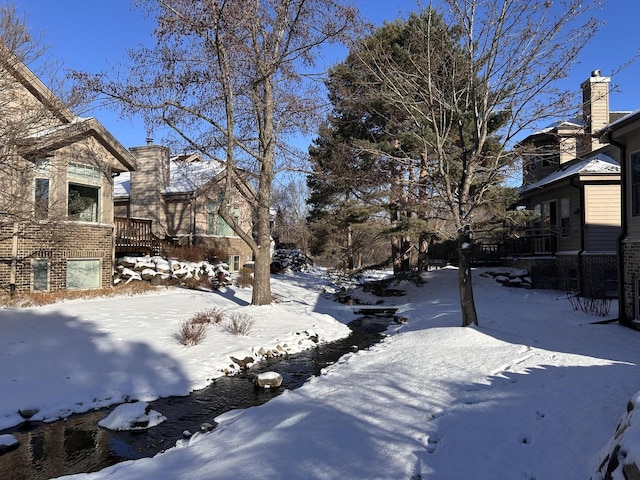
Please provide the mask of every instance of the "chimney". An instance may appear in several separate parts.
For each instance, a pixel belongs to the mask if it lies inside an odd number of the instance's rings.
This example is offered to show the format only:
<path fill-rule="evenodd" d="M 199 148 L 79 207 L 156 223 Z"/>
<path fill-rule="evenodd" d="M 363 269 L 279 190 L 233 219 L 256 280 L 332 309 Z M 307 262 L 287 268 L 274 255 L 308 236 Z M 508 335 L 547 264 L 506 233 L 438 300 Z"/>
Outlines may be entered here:
<path fill-rule="evenodd" d="M 588 153 L 600 147 L 599 139 L 590 137 L 592 134 L 610 123 L 609 108 L 609 99 L 610 77 L 605 77 L 601 76 L 601 71 L 597 69 L 592 71 L 590 77 L 585 81 L 581 85 L 583 97 L 583 118 L 586 136 L 583 147 L 584 153 Z"/>
<path fill-rule="evenodd" d="M 137 159 L 137 169 L 130 174 L 130 216 L 137 218 L 147 218 L 153 221 L 152 225 L 153 233 L 157 235 L 162 236 L 166 234 L 166 222 L 164 210 L 164 201 L 163 192 L 169 186 L 170 164 L 170 153 L 167 147 L 147 143 L 147 145 L 129 148 L 131 152 Z"/>

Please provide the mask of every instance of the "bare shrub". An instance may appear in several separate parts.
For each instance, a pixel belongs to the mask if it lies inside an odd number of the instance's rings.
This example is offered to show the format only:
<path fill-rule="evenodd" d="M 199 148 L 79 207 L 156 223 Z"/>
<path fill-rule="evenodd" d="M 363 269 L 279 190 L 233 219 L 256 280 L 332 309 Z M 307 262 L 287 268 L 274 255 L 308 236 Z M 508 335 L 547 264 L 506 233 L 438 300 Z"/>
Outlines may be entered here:
<path fill-rule="evenodd" d="M 193 276 L 186 278 L 181 281 L 181 285 L 189 289 L 196 290 L 211 290 L 211 283 L 207 275 L 202 274 L 197 277 Z"/>
<path fill-rule="evenodd" d="M 209 325 L 207 324 L 216 324 L 221 323 L 224 318 L 224 309 L 217 307 L 214 308 L 205 310 L 206 311 L 196 313 L 190 320 L 192 323 Z"/>
<path fill-rule="evenodd" d="M 244 336 L 248 334 L 251 330 L 256 320 L 246 314 L 236 312 L 228 316 L 227 322 L 222 323 L 222 328 L 227 332 L 233 335 Z"/>
<path fill-rule="evenodd" d="M 193 318 L 183 322 L 178 333 L 176 335 L 177 340 L 183 345 L 188 346 L 194 346 L 199 344 L 206 338 L 206 330 L 207 324 L 196 322 Z"/>
<path fill-rule="evenodd" d="M 252 271 L 243 267 L 240 271 L 238 276 L 236 280 L 236 285 L 241 288 L 253 287 L 253 282 L 254 280 Z"/>
<path fill-rule="evenodd" d="M 611 303 L 611 299 L 602 297 L 582 297 L 577 294 L 567 293 L 567 297 L 574 311 L 580 310 L 584 313 L 596 316 L 606 316 L 609 314 Z"/>
<path fill-rule="evenodd" d="M 223 248 L 208 247 L 204 245 L 173 245 L 165 248 L 165 253 L 168 257 L 181 259 L 181 260 L 193 262 L 207 261 L 211 263 L 216 263 L 228 257 L 226 252 Z"/>

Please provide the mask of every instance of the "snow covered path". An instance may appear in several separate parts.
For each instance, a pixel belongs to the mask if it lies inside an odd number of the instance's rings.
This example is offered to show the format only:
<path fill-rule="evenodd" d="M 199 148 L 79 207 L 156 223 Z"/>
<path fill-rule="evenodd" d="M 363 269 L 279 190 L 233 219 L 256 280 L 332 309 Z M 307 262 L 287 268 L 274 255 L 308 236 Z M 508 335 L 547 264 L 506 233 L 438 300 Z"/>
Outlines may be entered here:
<path fill-rule="evenodd" d="M 249 478 L 272 479 L 487 479 L 587 479 L 596 469 L 602 447 L 609 441 L 631 395 L 639 389 L 640 335 L 616 324 L 593 325 L 599 319 L 574 311 L 560 292 L 506 289 L 487 278 L 476 276 L 475 290 L 481 327 L 460 329 L 455 269 L 431 272 L 426 286 L 408 288 L 410 295 L 396 299 L 409 323 L 371 350 L 351 354 L 298 390 L 287 392 L 264 405 L 222 416 L 219 427 L 152 458 L 117 465 L 94 474 L 74 476 L 78 479 L 226 479 Z"/>

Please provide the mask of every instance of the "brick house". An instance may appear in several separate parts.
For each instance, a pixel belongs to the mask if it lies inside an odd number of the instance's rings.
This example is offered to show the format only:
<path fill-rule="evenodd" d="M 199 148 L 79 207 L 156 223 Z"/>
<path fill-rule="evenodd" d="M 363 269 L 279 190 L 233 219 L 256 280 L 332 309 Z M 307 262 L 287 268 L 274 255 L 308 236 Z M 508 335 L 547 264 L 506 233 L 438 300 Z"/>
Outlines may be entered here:
<path fill-rule="evenodd" d="M 0 290 L 12 292 L 49 291 L 68 289 L 96 288 L 111 285 L 113 262 L 113 174 L 135 169 L 135 157 L 116 140 L 95 118 L 78 118 L 20 61 L 3 51 L 0 63 L 0 134 L 4 145 L 0 160 Z"/>
<path fill-rule="evenodd" d="M 596 70 L 581 86 L 583 97 L 583 118 L 559 122 L 526 138 L 520 145 L 528 152 L 523 155 L 523 184 L 520 188 L 519 207 L 535 212 L 534 219 L 522 237 L 528 246 L 516 260 L 515 264 L 530 271 L 533 286 L 537 288 L 552 288 L 575 292 L 591 297 L 617 297 L 618 281 L 616 246 L 621 224 L 620 203 L 620 179 L 619 150 L 613 145 L 603 145 L 591 134 L 626 114 L 626 112 L 609 112 L 609 79 Z"/>
<path fill-rule="evenodd" d="M 611 123 L 597 133 L 601 140 L 615 146 L 619 149 L 622 169 L 622 225 L 618 243 L 620 280 L 621 287 L 619 293 L 619 320 L 637 328 L 640 324 L 640 109 Z"/>
<path fill-rule="evenodd" d="M 225 189 L 225 178 L 223 166 L 216 161 L 206 161 L 194 154 L 171 156 L 168 148 L 150 143 L 146 145 L 129 149 L 137 160 L 137 169 L 133 172 L 123 172 L 115 178 L 114 207 L 116 217 L 133 221 L 149 220 L 152 235 L 161 239 L 169 239 L 181 245 L 198 245 L 213 249 L 223 254 L 232 271 L 237 271 L 246 262 L 252 260 L 252 250 L 218 214 Z M 250 200 L 255 194 L 249 184 L 241 181 L 231 194 L 225 208 L 243 230 L 251 234 L 253 222 Z"/>

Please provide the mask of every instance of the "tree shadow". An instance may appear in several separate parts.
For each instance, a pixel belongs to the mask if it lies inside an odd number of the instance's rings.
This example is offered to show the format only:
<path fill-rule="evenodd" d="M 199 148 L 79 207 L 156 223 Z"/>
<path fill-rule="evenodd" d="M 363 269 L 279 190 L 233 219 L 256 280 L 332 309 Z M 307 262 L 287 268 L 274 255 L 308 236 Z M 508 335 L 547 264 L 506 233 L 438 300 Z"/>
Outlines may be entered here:
<path fill-rule="evenodd" d="M 97 322 L 66 315 L 57 311 L 46 311 L 39 309 L 15 310 L 0 310 L 0 328 L 3 332 L 0 342 L 1 361 L 0 368 L 0 428 L 6 428 L 23 422 L 18 410 L 37 410 L 30 420 L 48 420 L 67 416 L 73 412 L 80 412 L 135 399 L 145 399 L 174 394 L 188 394 L 190 387 L 189 380 L 179 363 L 169 355 L 155 350 L 144 342 L 115 338 Z"/>

